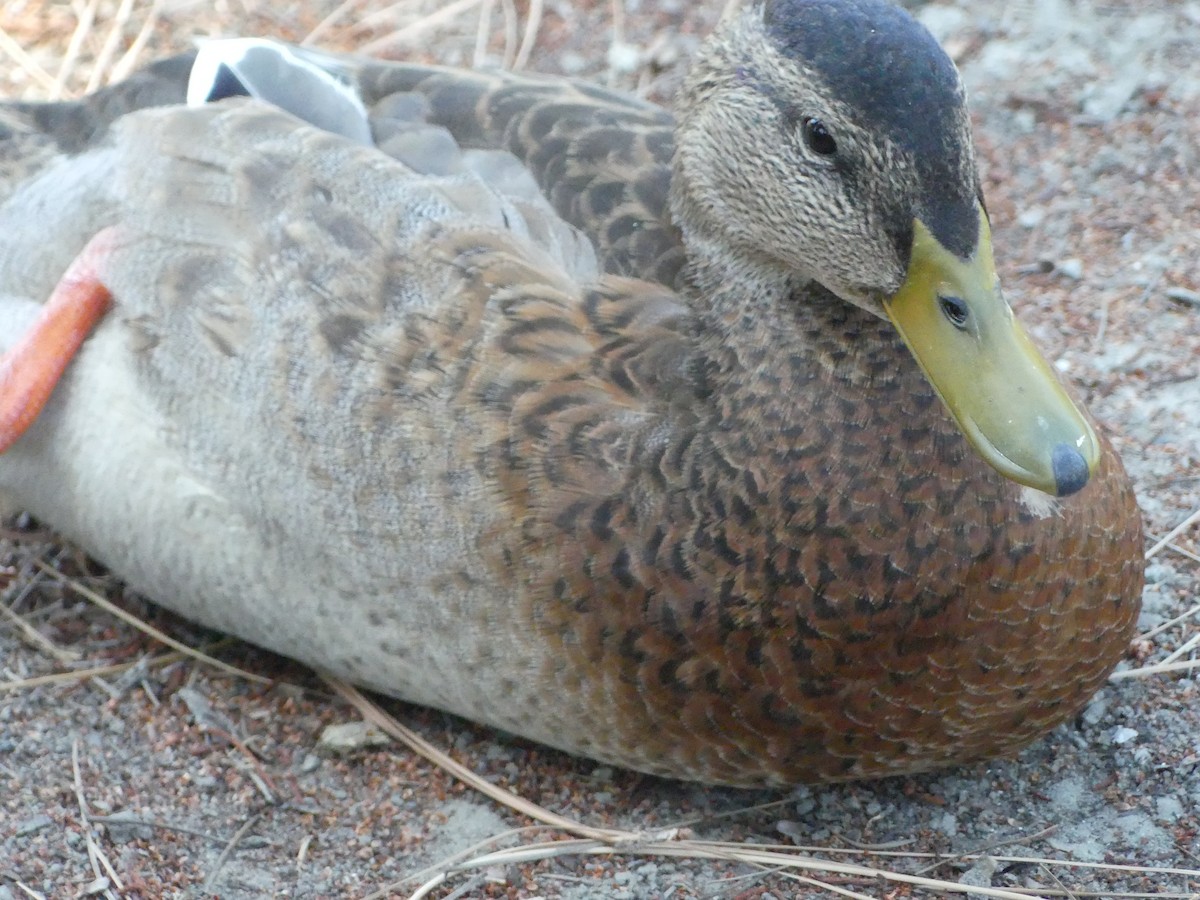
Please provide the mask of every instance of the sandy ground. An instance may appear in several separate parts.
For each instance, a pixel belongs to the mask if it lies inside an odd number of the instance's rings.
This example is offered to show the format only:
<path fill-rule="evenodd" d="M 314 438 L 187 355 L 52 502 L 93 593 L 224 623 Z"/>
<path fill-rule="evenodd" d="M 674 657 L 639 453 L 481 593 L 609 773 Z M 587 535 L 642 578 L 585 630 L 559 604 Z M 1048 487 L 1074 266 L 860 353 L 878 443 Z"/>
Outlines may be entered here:
<path fill-rule="evenodd" d="M 531 825 L 396 745 L 369 746 L 336 756 L 318 746 L 324 726 L 355 721 L 358 715 L 301 667 L 234 641 L 219 646 L 219 656 L 271 679 L 265 686 L 163 655 L 162 647 L 38 570 L 37 560 L 70 574 L 188 644 L 206 646 L 219 639 L 140 600 L 34 523 L 18 518 L 0 546 L 4 617 L 0 617 L 0 900 L 30 897 L 362 897 L 480 844 L 476 852 L 563 835 L 550 831 L 512 831 Z M 1151 545 L 1200 508 L 1200 79 L 1200 3 L 1145 0 L 1009 2 L 910 3 L 958 60 L 971 92 L 1000 267 L 1009 298 L 1054 363 L 1076 383 L 1114 439 L 1137 486 Z M 1116 677 L 1078 718 L 1014 758 L 923 777 L 778 793 L 719 790 L 646 778 L 573 758 L 433 712 L 390 702 L 388 710 L 486 779 L 583 823 L 645 832 L 678 827 L 675 836 L 814 849 L 811 854 L 976 885 L 1032 889 L 1040 895 L 1200 897 L 1200 673 Z M 32 2 L 3 4 L 0 89 L 14 97 L 79 92 L 90 74 L 185 46 L 196 35 L 241 32 L 303 38 L 335 5 L 174 2 L 118 4 Z M 634 843 L 608 853 L 486 865 L 452 876 L 431 897 L 653 898 L 833 896 L 824 889 L 742 863 L 651 855 Z M 528 67 L 599 78 L 667 101 L 689 53 L 720 12 L 718 6 L 629 0 L 616 18 L 610 5 L 549 0 Z M 517 57 L 529 4 L 505 39 L 504 4 L 496 4 L 481 44 L 479 3 L 448 6 L 442 27 L 426 27 L 436 6 L 360 4 L 322 30 L 320 44 L 461 63 Z M 1124 670 L 1197 656 L 1200 527 L 1189 528 L 1154 553 L 1141 625 L 1147 633 L 1192 610 L 1192 616 L 1135 642 Z M 12 685 L 37 676 L 145 659 L 130 671 L 52 686 Z M 912 889 L 874 879 L 825 873 L 825 882 L 867 897 L 906 897 Z M 96 19 L 65 78 L 57 78 L 66 40 L 89 8 Z M 409 897 L 432 872 L 399 885 L 390 896 Z"/>

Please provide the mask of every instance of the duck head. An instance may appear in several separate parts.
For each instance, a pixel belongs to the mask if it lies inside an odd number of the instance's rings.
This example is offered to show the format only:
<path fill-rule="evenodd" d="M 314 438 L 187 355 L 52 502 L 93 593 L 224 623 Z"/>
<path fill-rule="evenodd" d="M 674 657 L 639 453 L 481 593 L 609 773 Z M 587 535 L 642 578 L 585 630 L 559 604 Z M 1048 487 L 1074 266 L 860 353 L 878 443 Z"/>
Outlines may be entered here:
<path fill-rule="evenodd" d="M 1014 317 L 1001 292 L 994 265 L 989 221 L 982 197 L 964 90 L 955 67 L 931 35 L 905 11 L 885 0 L 763 0 L 727 20 L 700 52 L 681 94 L 671 202 L 679 224 L 697 246 L 722 249 L 731 267 L 761 273 L 765 279 L 814 282 L 846 301 L 891 320 L 974 450 L 998 472 L 1017 482 L 1060 497 L 1082 489 L 1096 468 L 1100 452 L 1097 437 Z"/>

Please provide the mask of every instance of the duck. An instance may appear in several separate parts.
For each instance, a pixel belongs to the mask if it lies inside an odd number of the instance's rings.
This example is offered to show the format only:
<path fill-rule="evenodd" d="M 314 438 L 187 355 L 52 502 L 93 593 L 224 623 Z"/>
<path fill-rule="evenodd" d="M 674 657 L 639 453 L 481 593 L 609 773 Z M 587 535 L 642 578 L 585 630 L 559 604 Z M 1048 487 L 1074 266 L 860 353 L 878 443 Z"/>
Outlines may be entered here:
<path fill-rule="evenodd" d="M 1002 296 L 962 81 L 947 54 L 911 15 L 887 0 L 754 0 L 725 19 L 697 50 L 672 111 L 581 80 L 381 61 L 252 39 L 165 60 L 79 101 L 0 106 L 0 489 L 7 504 L 58 530 L 147 597 L 179 614 L 385 694 L 594 760 L 658 776 L 745 788 L 901 776 L 1013 753 L 1076 715 L 1126 653 L 1141 599 L 1143 542 L 1136 498 L 1112 444 L 1035 347 Z"/>

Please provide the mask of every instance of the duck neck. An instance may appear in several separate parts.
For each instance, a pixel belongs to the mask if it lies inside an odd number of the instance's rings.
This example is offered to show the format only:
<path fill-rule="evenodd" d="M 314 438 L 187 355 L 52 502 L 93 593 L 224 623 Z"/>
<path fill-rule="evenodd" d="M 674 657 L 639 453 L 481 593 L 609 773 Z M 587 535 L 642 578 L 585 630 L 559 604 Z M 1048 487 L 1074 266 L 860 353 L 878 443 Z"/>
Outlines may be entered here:
<path fill-rule="evenodd" d="M 723 401 L 709 409 L 708 429 L 717 443 L 733 442 L 729 449 L 747 466 L 753 466 L 752 457 L 764 453 L 778 461 L 794 456 L 812 457 L 817 433 L 825 453 L 836 459 L 839 453 L 876 454 L 880 460 L 896 451 L 867 439 L 873 417 L 920 423 L 929 451 L 954 463 L 960 462 L 962 439 L 891 323 L 840 298 L 812 281 L 746 257 L 723 252 L 700 236 L 687 235 L 690 258 L 683 275 L 697 328 L 695 344 L 708 385 L 707 395 Z"/>
<path fill-rule="evenodd" d="M 808 382 L 811 361 L 794 359 L 794 350 L 802 353 L 812 329 L 810 299 L 838 301 L 818 286 L 802 277 L 761 260 L 730 253 L 719 237 L 685 232 L 684 239 L 690 254 L 682 276 L 687 288 L 681 294 L 688 299 L 698 323 L 697 344 L 710 377 L 722 381 L 722 390 L 729 390 L 731 381 L 746 388 L 761 378 L 773 382 L 783 395 L 778 398 L 783 403 L 801 381 Z"/>

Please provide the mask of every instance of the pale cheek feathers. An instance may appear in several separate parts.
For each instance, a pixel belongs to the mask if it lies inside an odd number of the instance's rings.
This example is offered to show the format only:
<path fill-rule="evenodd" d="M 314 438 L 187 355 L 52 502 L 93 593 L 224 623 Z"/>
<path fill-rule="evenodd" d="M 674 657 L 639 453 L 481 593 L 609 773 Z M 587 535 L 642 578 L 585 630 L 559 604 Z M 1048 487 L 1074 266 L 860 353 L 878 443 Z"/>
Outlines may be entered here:
<path fill-rule="evenodd" d="M 1018 500 L 1022 507 L 1030 514 L 1041 519 L 1060 516 L 1061 505 L 1058 499 L 1034 488 L 1014 484 L 1011 486 L 1018 492 Z"/>

